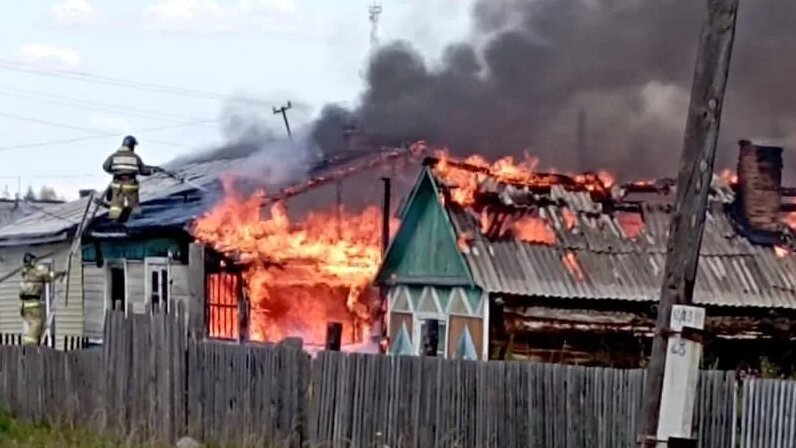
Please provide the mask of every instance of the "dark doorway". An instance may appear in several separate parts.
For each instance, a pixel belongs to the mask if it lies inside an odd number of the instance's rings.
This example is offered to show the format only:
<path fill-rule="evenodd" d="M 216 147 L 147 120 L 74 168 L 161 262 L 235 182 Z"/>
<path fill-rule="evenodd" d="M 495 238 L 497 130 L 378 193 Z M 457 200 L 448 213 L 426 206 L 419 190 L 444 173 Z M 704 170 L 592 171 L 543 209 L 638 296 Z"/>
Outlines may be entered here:
<path fill-rule="evenodd" d="M 126 293 L 125 274 L 125 270 L 123 266 L 109 266 L 110 274 L 110 302 L 111 309 L 118 311 L 125 311 L 126 303 L 125 297 Z"/>

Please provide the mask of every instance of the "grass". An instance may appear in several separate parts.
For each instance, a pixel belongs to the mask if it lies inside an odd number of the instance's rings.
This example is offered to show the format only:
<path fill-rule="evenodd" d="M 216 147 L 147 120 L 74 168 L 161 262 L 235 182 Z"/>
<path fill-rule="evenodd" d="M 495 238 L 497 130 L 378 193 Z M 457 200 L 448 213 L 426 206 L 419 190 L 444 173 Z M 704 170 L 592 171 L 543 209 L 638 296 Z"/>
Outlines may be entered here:
<path fill-rule="evenodd" d="M 106 448 L 129 447 L 133 446 L 85 429 L 60 428 L 43 425 L 37 425 L 20 422 L 11 418 L 7 413 L 0 413 L 0 447 L 9 448 Z"/>

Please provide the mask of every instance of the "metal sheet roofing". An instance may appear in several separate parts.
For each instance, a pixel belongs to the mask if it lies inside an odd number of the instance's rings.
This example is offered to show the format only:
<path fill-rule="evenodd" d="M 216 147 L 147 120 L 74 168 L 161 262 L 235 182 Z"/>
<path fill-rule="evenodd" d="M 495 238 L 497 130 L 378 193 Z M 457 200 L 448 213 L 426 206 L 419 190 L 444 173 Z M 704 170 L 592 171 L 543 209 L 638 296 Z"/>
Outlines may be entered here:
<path fill-rule="evenodd" d="M 140 198 L 142 213 L 128 221 L 124 226 L 128 229 L 139 229 L 149 227 L 182 227 L 213 204 L 216 197 L 221 194 L 221 180 L 224 175 L 245 170 L 250 178 L 251 168 L 251 157 L 236 158 L 190 163 L 177 167 L 168 167 L 174 172 L 185 178 L 186 182 L 181 182 L 161 173 L 151 176 L 141 178 Z M 86 207 L 86 198 L 38 210 L 23 218 L 3 225 L 0 220 L 0 246 L 53 242 L 65 240 L 77 227 Z M 320 160 L 308 169 L 308 174 L 312 176 L 334 169 L 361 158 L 374 157 L 372 152 L 355 152 Z M 102 207 L 97 214 L 95 222 L 103 226 L 108 211 Z M 202 187 L 206 190 L 198 194 L 196 186 Z M 189 200 L 183 199 L 185 195 L 190 196 Z"/>
<path fill-rule="evenodd" d="M 555 186 L 548 196 L 547 205 L 523 209 L 518 213 L 531 213 L 544 219 L 555 234 L 555 242 L 551 244 L 524 242 L 511 235 L 504 237 L 487 236 L 481 233 L 480 215 L 449 201 L 445 205 L 458 236 L 465 236 L 470 243 L 462 252 L 477 285 L 491 293 L 562 298 L 611 299 L 634 301 L 655 301 L 659 298 L 665 261 L 667 236 L 672 207 L 668 204 L 640 204 L 639 211 L 644 221 L 643 230 L 634 238 L 629 237 L 619 221 L 619 211 L 606 212 L 584 192 L 568 192 Z M 712 193 L 706 220 L 694 297 L 695 303 L 706 305 L 787 308 L 796 309 L 796 254 L 779 258 L 772 247 L 754 245 L 737 231 L 726 206 L 732 199 L 732 192 L 718 184 Z M 505 205 L 512 192 L 504 190 L 501 200 Z"/>

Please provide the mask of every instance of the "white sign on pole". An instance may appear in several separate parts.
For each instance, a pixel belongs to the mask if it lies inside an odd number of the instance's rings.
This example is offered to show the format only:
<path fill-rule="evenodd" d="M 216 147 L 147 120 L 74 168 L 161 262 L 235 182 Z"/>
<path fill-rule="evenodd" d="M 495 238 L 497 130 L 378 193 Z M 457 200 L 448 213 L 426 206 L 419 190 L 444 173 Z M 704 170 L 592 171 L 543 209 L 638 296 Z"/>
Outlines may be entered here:
<path fill-rule="evenodd" d="M 681 334 L 676 334 L 669 337 L 667 351 L 660 408 L 660 415 L 657 433 L 658 446 L 665 447 L 669 437 L 691 438 L 695 396 L 699 372 L 699 365 L 702 353 L 702 344 L 682 338 Z M 670 328 L 674 332 L 679 332 L 685 327 L 703 330 L 705 320 L 705 310 L 699 307 L 680 305 L 674 305 L 672 310 Z"/>

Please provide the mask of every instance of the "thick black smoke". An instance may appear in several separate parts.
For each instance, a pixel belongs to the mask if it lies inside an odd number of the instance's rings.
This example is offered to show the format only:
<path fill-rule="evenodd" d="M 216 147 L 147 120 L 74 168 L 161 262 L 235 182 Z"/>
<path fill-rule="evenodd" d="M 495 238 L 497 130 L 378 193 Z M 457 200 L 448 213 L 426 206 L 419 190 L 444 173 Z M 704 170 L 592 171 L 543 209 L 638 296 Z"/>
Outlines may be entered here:
<path fill-rule="evenodd" d="M 611 169 L 627 175 L 670 175 L 675 170 L 680 149 L 705 1 L 685 0 L 477 0 L 472 12 L 474 25 L 469 42 L 452 43 L 432 65 L 408 44 L 399 41 L 385 46 L 372 57 L 367 71 L 367 86 L 355 111 L 333 106 L 325 108 L 315 126 L 314 137 L 327 154 L 344 148 L 341 127 L 354 122 L 384 145 L 420 139 L 448 145 L 455 154 L 479 152 L 492 156 L 520 155 L 525 151 L 542 158 L 543 165 L 566 169 Z M 796 73 L 796 28 L 796 0 L 755 0 L 742 2 L 723 122 L 718 164 L 732 166 L 736 151 L 733 141 L 742 138 L 769 138 L 794 142 L 796 134 L 796 89 L 792 88 Z M 585 151 L 578 151 L 578 111 L 586 112 Z M 786 156 L 786 163 L 796 164 L 796 157 Z"/>

